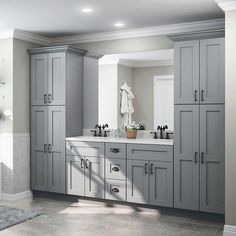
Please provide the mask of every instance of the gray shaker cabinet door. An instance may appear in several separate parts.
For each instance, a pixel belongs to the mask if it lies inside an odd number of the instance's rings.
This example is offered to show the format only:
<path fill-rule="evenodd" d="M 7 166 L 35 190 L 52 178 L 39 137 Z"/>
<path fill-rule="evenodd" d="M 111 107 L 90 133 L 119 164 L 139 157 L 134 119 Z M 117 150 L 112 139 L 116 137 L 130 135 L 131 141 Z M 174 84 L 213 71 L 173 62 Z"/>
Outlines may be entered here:
<path fill-rule="evenodd" d="M 128 160 L 127 163 L 127 201 L 129 202 L 142 203 L 148 204 L 149 202 L 149 180 L 148 161 L 136 160 Z"/>
<path fill-rule="evenodd" d="M 199 210 L 199 105 L 175 105 L 175 119 L 174 123 L 175 131 L 174 143 L 175 141 L 174 150 L 174 206 L 177 208 L 189 209 L 194 210 Z"/>
<path fill-rule="evenodd" d="M 69 194 L 75 195 L 84 196 L 84 158 L 80 156 L 67 156 L 66 160 L 67 184 L 67 189 L 66 193 Z"/>
<path fill-rule="evenodd" d="M 48 106 L 48 173 L 49 191 L 61 193 L 65 193 L 65 106 Z"/>
<path fill-rule="evenodd" d="M 175 79 L 174 88 L 174 104 L 195 104 L 199 103 L 199 43 L 198 39 L 193 41 L 189 41 L 179 42 L 175 43 L 174 50 L 174 75 Z"/>
<path fill-rule="evenodd" d="M 31 105 L 45 105 L 47 102 L 47 54 L 40 54 L 38 55 L 32 55 L 31 58 Z"/>
<path fill-rule="evenodd" d="M 224 38 L 217 38 L 215 39 L 210 39 L 200 40 L 200 95 L 200 99 L 201 103 L 225 103 L 225 47 Z"/>
<path fill-rule="evenodd" d="M 85 196 L 89 197 L 104 198 L 105 193 L 105 189 L 104 170 L 104 158 L 96 157 L 84 157 L 85 163 Z"/>
<path fill-rule="evenodd" d="M 224 136 L 225 132 L 224 127 L 224 105 L 202 105 L 200 109 L 200 122 L 201 126 L 200 137 L 201 162 L 200 167 L 200 211 L 219 213 L 224 213 L 224 161 L 225 157 L 224 150 L 224 140 L 225 140 Z"/>
<path fill-rule="evenodd" d="M 45 106 L 33 106 L 31 109 L 31 188 L 34 190 L 40 190 L 44 191 L 47 190 L 47 107 Z"/>
<path fill-rule="evenodd" d="M 63 53 L 52 53 L 48 54 L 48 101 L 49 105 L 66 105 L 66 94 L 65 96 L 66 90 L 66 53 L 62 52 Z"/>
<path fill-rule="evenodd" d="M 153 205 L 164 206 L 169 207 L 173 207 L 173 163 L 171 162 L 150 162 L 150 204 Z"/>

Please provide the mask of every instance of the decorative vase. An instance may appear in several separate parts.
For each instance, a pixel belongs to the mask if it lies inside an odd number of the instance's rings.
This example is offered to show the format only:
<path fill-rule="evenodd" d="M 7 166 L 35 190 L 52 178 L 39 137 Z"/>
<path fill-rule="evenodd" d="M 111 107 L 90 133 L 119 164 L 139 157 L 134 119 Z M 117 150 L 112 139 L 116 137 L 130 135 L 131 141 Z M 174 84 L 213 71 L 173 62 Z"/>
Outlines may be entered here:
<path fill-rule="evenodd" d="M 126 130 L 126 135 L 128 139 L 135 139 L 137 135 L 138 130 L 126 129 L 125 132 Z"/>

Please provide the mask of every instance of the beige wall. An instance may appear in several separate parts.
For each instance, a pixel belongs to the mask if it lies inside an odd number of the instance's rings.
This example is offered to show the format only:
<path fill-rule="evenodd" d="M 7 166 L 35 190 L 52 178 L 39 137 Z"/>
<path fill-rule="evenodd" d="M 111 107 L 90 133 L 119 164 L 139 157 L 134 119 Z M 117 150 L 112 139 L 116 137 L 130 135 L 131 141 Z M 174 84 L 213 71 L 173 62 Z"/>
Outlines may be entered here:
<path fill-rule="evenodd" d="M 0 40 L 0 81 L 2 81 L 6 83 L 5 85 L 0 85 L 0 110 L 5 112 L 6 111 L 7 111 L 12 114 L 13 110 L 13 39 L 2 39 L 4 40 Z M 11 133 L 13 129 L 13 124 L 12 115 L 10 119 L 3 120 L 0 120 L 0 134 L 7 133 Z"/>
<path fill-rule="evenodd" d="M 83 49 L 89 51 L 89 52 L 101 55 L 117 53 L 144 51 L 173 48 L 173 42 L 166 37 L 164 36 L 154 36 L 150 37 L 144 37 L 127 39 L 115 40 L 104 41 L 98 42 L 88 43 L 84 43 L 73 45 L 81 49 Z"/>
<path fill-rule="evenodd" d="M 225 211 L 226 225 L 236 225 L 236 147 L 235 143 L 236 137 L 235 127 L 236 117 L 236 63 L 235 65 L 236 57 L 236 45 L 235 47 L 236 39 L 236 11 L 230 11 L 226 13 L 226 20 L 225 24 L 226 32 L 226 77 L 225 86 L 226 90 L 225 101 L 225 184 L 225 196 L 226 200 Z"/>
<path fill-rule="evenodd" d="M 145 122 L 146 125 L 147 123 L 147 129 L 153 129 L 154 117 L 154 80 L 153 82 L 154 76 L 166 75 L 170 75 L 173 74 L 173 66 L 161 66 L 159 67 L 148 67 L 134 68 L 133 71 L 133 90 L 135 98 L 134 101 L 134 107 L 135 113 L 134 111 L 133 119 L 137 122 Z"/>
<path fill-rule="evenodd" d="M 30 49 L 40 47 L 39 45 L 20 40 L 14 38 L 13 45 L 13 92 L 14 90 L 13 97 L 13 105 L 14 103 L 13 110 L 14 117 L 13 128 L 13 133 L 30 133 L 30 57 L 26 49 Z"/>

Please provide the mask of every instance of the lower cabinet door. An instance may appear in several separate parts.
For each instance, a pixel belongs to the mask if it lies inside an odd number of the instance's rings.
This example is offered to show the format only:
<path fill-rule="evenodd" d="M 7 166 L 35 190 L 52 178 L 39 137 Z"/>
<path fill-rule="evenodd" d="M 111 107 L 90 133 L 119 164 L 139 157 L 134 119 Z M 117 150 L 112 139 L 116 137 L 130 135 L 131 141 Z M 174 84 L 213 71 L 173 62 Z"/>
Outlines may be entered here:
<path fill-rule="evenodd" d="M 105 189 L 104 170 L 104 158 L 98 157 L 86 157 L 84 158 L 85 162 L 85 196 L 89 197 L 104 198 Z"/>
<path fill-rule="evenodd" d="M 200 122 L 201 126 L 200 135 L 200 148 L 201 152 L 200 171 L 200 211 L 216 213 L 224 213 L 224 173 L 224 161 L 225 157 L 224 136 L 225 131 L 224 126 L 224 105 L 202 105 L 200 109 Z"/>
<path fill-rule="evenodd" d="M 122 180 L 118 180 L 106 179 L 106 187 L 105 198 L 111 200 L 122 201 L 126 201 L 126 181 Z"/>
<path fill-rule="evenodd" d="M 150 204 L 153 205 L 172 207 L 173 207 L 173 163 L 169 162 L 150 162 Z"/>
<path fill-rule="evenodd" d="M 142 203 L 148 204 L 149 202 L 149 195 L 148 197 L 149 188 L 148 161 L 134 160 L 128 160 L 127 163 L 127 201 L 129 202 Z"/>
<path fill-rule="evenodd" d="M 67 188 L 66 187 L 67 191 L 68 194 L 84 196 L 84 158 L 83 158 L 80 156 L 67 156 L 66 160 L 66 164 Z"/>
<path fill-rule="evenodd" d="M 65 193 L 65 106 L 49 106 L 48 109 L 48 189 L 50 192 Z"/>

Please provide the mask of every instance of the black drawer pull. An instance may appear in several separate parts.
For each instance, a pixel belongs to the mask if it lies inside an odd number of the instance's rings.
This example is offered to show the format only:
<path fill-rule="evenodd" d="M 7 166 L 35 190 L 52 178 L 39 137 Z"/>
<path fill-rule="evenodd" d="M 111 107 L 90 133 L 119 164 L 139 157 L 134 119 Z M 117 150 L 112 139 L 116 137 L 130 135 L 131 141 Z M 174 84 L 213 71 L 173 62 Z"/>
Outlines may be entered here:
<path fill-rule="evenodd" d="M 119 191 L 119 189 L 117 188 L 112 188 L 112 192 L 118 193 Z"/>
<path fill-rule="evenodd" d="M 114 167 L 113 166 L 112 171 L 119 172 L 119 168 L 118 167 Z"/>
<path fill-rule="evenodd" d="M 109 150 L 113 153 L 119 153 L 120 151 L 120 149 L 116 148 L 112 148 Z"/>

